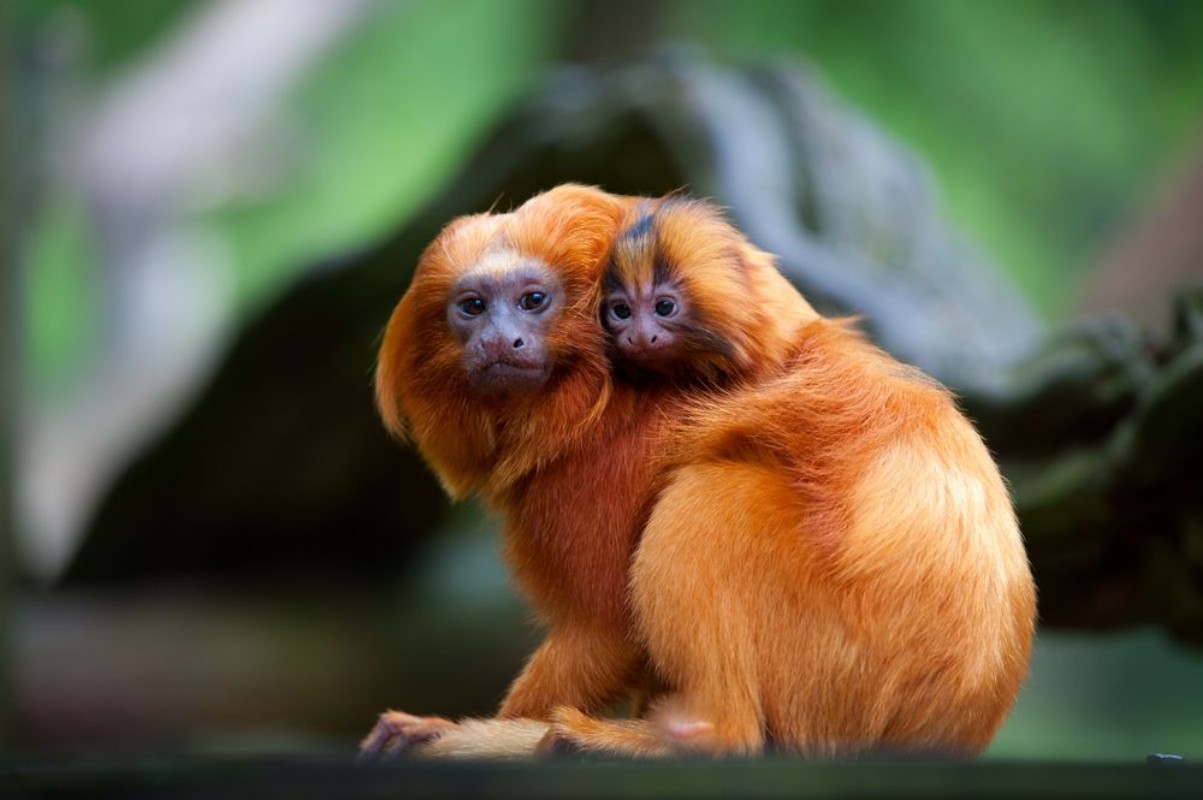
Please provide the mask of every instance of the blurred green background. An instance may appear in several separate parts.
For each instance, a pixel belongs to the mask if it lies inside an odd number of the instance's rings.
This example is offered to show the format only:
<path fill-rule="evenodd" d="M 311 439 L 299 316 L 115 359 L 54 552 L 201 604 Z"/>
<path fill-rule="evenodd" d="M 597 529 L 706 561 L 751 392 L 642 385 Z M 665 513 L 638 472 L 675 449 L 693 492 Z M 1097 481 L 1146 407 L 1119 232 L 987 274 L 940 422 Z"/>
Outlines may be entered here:
<path fill-rule="evenodd" d="M 985 0 L 936 0 L 821 2 L 813 0 L 691 1 L 667 4 L 661 39 L 698 42 L 729 59 L 798 53 L 814 61 L 837 91 L 922 155 L 933 167 L 950 213 L 1052 320 L 1072 314 L 1089 268 L 1127 217 L 1140 208 L 1198 132 L 1203 75 L 1203 8 L 1196 2 Z M 226 241 L 234 258 L 240 311 L 252 312 L 315 253 L 334 252 L 376 237 L 406 217 L 447 178 L 498 115 L 562 56 L 574 4 L 555 0 L 458 0 L 446 2 L 385 2 L 292 87 L 284 105 L 299 138 L 288 174 L 260 195 L 206 210 L 202 218 Z M 29 344 L 35 381 L 53 384 L 80 366 L 94 333 L 86 223 L 71 185 L 52 185 L 29 242 Z M 195 2 L 125 0 L 102 5 L 55 0 L 25 0 L 24 29 L 53 37 L 55 21 L 81 27 L 87 36 L 70 80 L 77 91 L 114 79 L 184 20 Z"/>
<path fill-rule="evenodd" d="M 660 2 L 632 15 L 626 28 L 589 27 L 597 3 L 554 0 L 387 0 L 349 4 L 341 30 L 248 110 L 262 138 L 223 170 L 188 177 L 170 215 L 220 257 L 219 332 L 252 319 L 313 260 L 366 245 L 400 226 L 451 177 L 500 116 L 559 63 L 582 59 L 621 59 L 648 45 L 687 41 L 732 62 L 783 55 L 809 58 L 837 93 L 931 164 L 948 216 L 1016 283 L 1051 324 L 1079 315 L 1109 247 L 1186 165 L 1200 142 L 1203 94 L 1203 3 L 1186 0 L 781 0 Z M 146 610 L 176 590 L 133 588 L 100 597 L 67 596 L 27 574 L 16 604 L 17 720 L 10 743 L 19 748 L 155 743 L 165 729 L 178 739 L 307 736 L 344 741 L 357 733 L 337 697 L 339 682 L 359 680 L 373 688 L 376 707 L 397 703 L 400 682 L 430 680 L 416 673 L 384 675 L 362 662 L 376 653 L 362 642 L 394 628 L 405 645 L 455 649 L 474 629 L 459 620 L 493 614 L 513 625 L 523 610 L 506 596 L 492 531 L 469 513 L 453 518 L 448 536 L 397 573 L 401 589 L 380 590 L 371 619 L 359 608 L 309 608 L 294 594 L 286 601 L 239 589 L 182 594 L 181 604 L 214 628 L 202 638 L 225 653 L 217 674 L 253 694 L 256 677 L 274 673 L 281 705 L 309 694 L 309 708 L 227 714 L 213 698 L 173 706 L 171 724 L 134 720 L 67 732 L 55 729 L 56 687 L 87 680 L 62 660 L 107 647 L 103 637 L 88 639 L 92 609 L 108 607 L 135 641 L 153 640 L 161 629 Z M 14 13 L 16 112 L 31 123 L 10 156 L 30 167 L 24 229 L 22 402 L 27 409 L 71 408 L 111 347 L 111 284 L 94 224 L 97 202 L 87 183 L 89 130 L 149 70 L 179 65 L 164 53 L 218 2 L 24 0 Z M 1203 654 L 1171 644 L 1158 632 L 1042 633 L 1028 690 L 989 755 L 998 757 L 1138 759 L 1155 750 L 1203 754 Z M 177 676 L 166 658 L 158 668 L 136 672 L 167 684 L 205 686 L 211 675 Z M 481 681 L 507 674 L 533 639 L 497 641 L 506 661 Z M 320 676 L 291 687 L 283 671 L 302 667 Z M 114 677 L 128 667 L 117 654 L 97 657 Z M 86 682 L 58 693 L 61 699 L 88 693 Z M 445 682 L 474 680 L 470 668 Z M 431 705 L 451 689 L 430 689 Z"/>

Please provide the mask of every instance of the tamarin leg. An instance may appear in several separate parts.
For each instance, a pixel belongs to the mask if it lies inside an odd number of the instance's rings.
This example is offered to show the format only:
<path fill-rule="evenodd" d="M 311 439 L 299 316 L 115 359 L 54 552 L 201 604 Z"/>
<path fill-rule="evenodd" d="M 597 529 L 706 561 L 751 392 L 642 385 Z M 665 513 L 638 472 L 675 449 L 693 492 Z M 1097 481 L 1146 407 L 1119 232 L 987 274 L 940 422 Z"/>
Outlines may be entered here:
<path fill-rule="evenodd" d="M 595 711 L 621 695 L 635 677 L 642 662 L 639 651 L 624 636 L 609 628 L 566 625 L 554 626 L 511 687 L 496 719 L 469 719 L 455 722 L 439 717 L 421 717 L 398 711 L 386 711 L 361 744 L 361 758 L 394 757 L 406 751 L 420 758 L 512 758 L 532 756 L 548 729 L 548 721 L 558 705 Z"/>
<path fill-rule="evenodd" d="M 537 752 L 542 755 L 558 755 L 580 750 L 629 758 L 663 757 L 671 755 L 675 752 L 655 724 L 647 719 L 614 720 L 591 717 L 583 712 L 562 706 L 554 712 L 550 731 L 538 745 Z"/>
<path fill-rule="evenodd" d="M 796 595 L 798 587 L 781 584 L 789 574 L 805 582 L 809 555 L 800 533 L 802 518 L 796 492 L 772 469 L 744 464 L 719 463 L 690 466 L 678 472 L 654 509 L 639 546 L 632 568 L 632 599 L 637 623 L 654 669 L 673 693 L 655 703 L 645 721 L 610 722 L 557 711 L 552 733 L 583 749 L 630 755 L 689 753 L 724 755 L 756 754 L 763 750 L 766 737 L 766 695 L 781 688 L 763 685 L 763 676 L 777 674 L 777 661 L 787 660 L 801 669 L 779 640 L 805 636 L 803 619 L 793 619 L 785 595 Z"/>
<path fill-rule="evenodd" d="M 777 662 L 787 659 L 795 671 L 811 666 L 799 662 L 788 644 L 805 633 L 805 622 L 796 615 L 796 594 L 812 569 L 813 549 L 803 536 L 804 513 L 797 492 L 774 466 L 729 462 L 701 463 L 679 470 L 653 510 L 632 567 L 632 599 L 638 625 L 656 670 L 675 691 L 653 714 L 664 734 L 685 750 L 718 754 L 757 754 L 764 749 L 769 701 L 781 688 L 764 682 L 776 675 Z"/>
<path fill-rule="evenodd" d="M 608 627 L 563 623 L 554 626 L 511 686 L 498 715 L 505 718 L 520 717 L 546 721 L 557 706 L 566 706 L 586 710 L 596 710 L 617 698 L 627 688 L 640 663 L 640 651 L 620 632 Z"/>

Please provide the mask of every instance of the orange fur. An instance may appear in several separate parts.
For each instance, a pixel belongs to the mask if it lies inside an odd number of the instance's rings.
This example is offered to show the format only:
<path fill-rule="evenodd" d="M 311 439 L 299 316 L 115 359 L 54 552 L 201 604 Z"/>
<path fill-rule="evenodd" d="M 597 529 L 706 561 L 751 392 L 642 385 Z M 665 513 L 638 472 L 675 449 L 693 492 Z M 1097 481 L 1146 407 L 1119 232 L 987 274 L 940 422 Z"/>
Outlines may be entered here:
<path fill-rule="evenodd" d="M 797 753 L 828 756 L 883 749 L 978 752 L 988 744 L 1011 707 L 1028 667 L 1034 623 L 1034 588 L 1008 493 L 982 441 L 943 387 L 871 346 L 844 322 L 788 316 L 795 333 L 788 350 L 761 348 L 755 371 L 733 356 L 720 368 L 737 379 L 727 392 L 706 394 L 680 380 L 678 391 L 694 398 L 684 423 L 669 433 L 674 471 L 646 526 L 631 569 L 632 606 L 641 641 L 668 693 L 646 721 L 614 723 L 561 713 L 552 731 L 581 748 L 628 755 L 671 753 L 752 754 L 772 746 Z M 651 281 L 653 265 L 665 257 L 679 266 L 687 298 L 709 318 L 731 323 L 765 300 L 752 282 L 742 293 L 731 288 L 746 267 L 699 241 L 729 242 L 737 235 L 710 211 L 694 206 L 633 243 L 621 281 Z M 714 375 L 714 354 L 679 366 Z M 795 307 L 778 297 L 774 313 Z"/>
<path fill-rule="evenodd" d="M 792 347 L 800 325 L 819 316 L 776 267 L 773 257 L 754 247 L 711 206 L 700 201 L 671 197 L 656 201 L 642 201 L 629 210 L 623 228 L 612 247 L 606 278 L 607 284 L 626 287 L 653 285 L 658 268 L 671 263 L 692 300 L 693 314 L 712 340 L 722 344 L 721 350 L 694 349 L 684 367 L 690 376 L 720 383 L 735 376 L 745 380 L 778 368 Z"/>
<path fill-rule="evenodd" d="M 631 201 L 585 187 L 563 186 L 532 199 L 512 213 L 469 217 L 453 222 L 423 254 L 410 288 L 393 313 L 382 345 L 375 387 L 384 423 L 394 434 L 412 439 L 454 498 L 477 492 L 505 516 L 504 553 L 517 582 L 548 626 L 548 636 L 511 687 L 500 711 L 501 716 L 547 720 L 558 705 L 595 710 L 617 699 L 639 675 L 642 654 L 630 634 L 627 583 L 631 554 L 656 489 L 652 463 L 653 449 L 668 416 L 658 409 L 655 393 L 614 393 L 605 335 L 596 316 L 603 258 Z M 448 293 L 459 276 L 483 264 L 502 271 L 532 259 L 552 268 L 564 282 L 568 305 L 549 339 L 556 367 L 545 387 L 532 395 L 481 397 L 472 394 L 460 365 L 460 347 L 445 322 Z"/>
<path fill-rule="evenodd" d="M 377 375 L 377 397 L 386 426 L 414 441 L 454 498 L 477 492 L 505 515 L 505 554 L 519 584 L 549 626 L 547 637 L 511 688 L 496 720 L 477 721 L 416 748 L 432 756 L 511 756 L 523 752 L 551 722 L 549 740 L 620 755 L 753 754 L 771 744 L 794 752 L 829 755 L 881 748 L 923 748 L 975 752 L 986 745 L 1010 707 L 1027 667 L 1035 609 L 1031 579 L 1006 490 L 980 439 L 941 387 L 869 345 L 843 323 L 820 318 L 762 254 L 704 204 L 681 201 L 641 201 L 567 185 L 533 199 L 513 213 L 458 219 L 428 248 L 387 329 Z M 554 330 L 555 373 L 533 397 L 473 396 L 459 367 L 459 347 L 445 325 L 447 295 L 458 276 L 483 264 L 500 271 L 533 257 L 564 279 L 571 305 Z M 646 281 L 658 258 L 680 265 L 684 289 L 716 350 L 694 349 L 675 378 L 636 384 L 612 378 L 605 334 L 598 322 L 599 293 L 607 260 L 612 281 Z M 588 716 L 630 689 L 644 683 L 662 687 L 642 718 L 615 722 Z M 364 746 L 388 746 L 391 728 L 377 726 Z"/>

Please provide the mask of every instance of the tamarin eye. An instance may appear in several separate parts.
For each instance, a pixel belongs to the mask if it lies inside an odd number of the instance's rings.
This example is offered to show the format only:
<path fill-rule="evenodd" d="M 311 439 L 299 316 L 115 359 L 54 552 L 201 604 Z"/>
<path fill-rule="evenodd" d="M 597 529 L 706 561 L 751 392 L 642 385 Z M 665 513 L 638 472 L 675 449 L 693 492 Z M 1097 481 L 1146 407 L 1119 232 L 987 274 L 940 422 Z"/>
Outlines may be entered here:
<path fill-rule="evenodd" d="M 657 315 L 665 317 L 669 316 L 676 310 L 676 306 L 675 302 L 669 299 L 660 299 L 655 306 L 655 311 Z"/>
<path fill-rule="evenodd" d="M 545 293 L 536 291 L 524 294 L 520 299 L 519 304 L 522 309 L 529 311 L 542 307 L 546 301 L 546 297 Z"/>
<path fill-rule="evenodd" d="M 485 311 L 486 307 L 485 301 L 480 298 L 470 298 L 460 302 L 458 306 L 462 312 L 470 316 L 476 316 L 481 314 Z"/>
<path fill-rule="evenodd" d="M 623 320 L 628 319 L 631 315 L 631 309 L 626 303 L 618 302 L 611 307 L 611 314 L 617 319 Z"/>

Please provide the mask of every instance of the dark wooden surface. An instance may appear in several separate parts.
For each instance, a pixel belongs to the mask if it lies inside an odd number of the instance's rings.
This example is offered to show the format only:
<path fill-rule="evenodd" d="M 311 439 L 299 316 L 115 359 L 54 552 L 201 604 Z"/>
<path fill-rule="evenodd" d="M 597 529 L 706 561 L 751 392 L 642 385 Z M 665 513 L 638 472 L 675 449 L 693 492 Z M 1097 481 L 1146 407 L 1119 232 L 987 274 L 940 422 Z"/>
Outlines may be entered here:
<path fill-rule="evenodd" d="M 163 756 L 113 760 L 100 759 L 0 761 L 0 798 L 276 798 L 452 798 L 703 798 L 893 798 L 1086 797 L 1197 798 L 1203 795 L 1203 768 L 1197 765 L 1147 766 L 1142 757 L 1129 764 L 874 761 L 851 763 L 811 763 L 794 760 L 641 763 L 611 762 L 573 762 L 501 764 L 448 764 L 406 763 L 358 766 L 343 752 L 316 757 Z"/>

